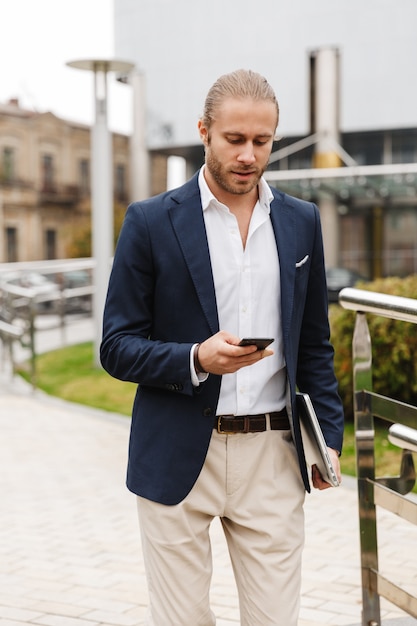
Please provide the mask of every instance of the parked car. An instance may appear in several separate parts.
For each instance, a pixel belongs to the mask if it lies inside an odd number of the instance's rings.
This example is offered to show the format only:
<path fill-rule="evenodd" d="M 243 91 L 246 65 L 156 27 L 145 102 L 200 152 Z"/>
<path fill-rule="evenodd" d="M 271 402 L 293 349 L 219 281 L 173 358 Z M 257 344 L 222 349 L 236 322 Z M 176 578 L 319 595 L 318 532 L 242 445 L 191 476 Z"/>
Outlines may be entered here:
<path fill-rule="evenodd" d="M 361 275 L 359 273 L 349 269 L 340 267 L 334 267 L 332 268 L 327 268 L 326 273 L 328 297 L 329 303 L 337 303 L 339 294 L 342 289 L 346 287 L 354 287 L 358 281 L 366 281 L 367 279 Z"/>
<path fill-rule="evenodd" d="M 92 276 L 91 271 L 85 270 L 74 270 L 62 273 L 62 287 L 67 290 L 73 290 L 71 297 L 67 291 L 66 305 L 65 310 L 68 313 L 91 312 L 92 306 Z M 78 289 L 85 292 L 83 293 L 76 293 Z"/>
<path fill-rule="evenodd" d="M 72 288 L 83 287 L 88 286 L 92 284 L 92 279 L 91 272 L 84 270 L 73 270 L 62 273 L 63 284 L 64 288 Z"/>
<path fill-rule="evenodd" d="M 91 312 L 92 306 L 92 295 L 93 291 L 92 278 L 92 274 L 91 270 L 85 269 L 72 270 L 49 273 L 48 278 L 53 281 L 60 293 L 65 299 L 63 312 L 68 313 L 76 313 Z"/>
<path fill-rule="evenodd" d="M 54 309 L 59 295 L 59 290 L 54 282 L 50 280 L 44 275 L 34 271 L 20 271 L 15 273 L 6 274 L 1 277 L 1 282 L 6 290 L 8 285 L 15 286 L 30 290 L 32 294 L 34 294 L 37 301 L 37 306 L 38 310 L 49 311 Z"/>

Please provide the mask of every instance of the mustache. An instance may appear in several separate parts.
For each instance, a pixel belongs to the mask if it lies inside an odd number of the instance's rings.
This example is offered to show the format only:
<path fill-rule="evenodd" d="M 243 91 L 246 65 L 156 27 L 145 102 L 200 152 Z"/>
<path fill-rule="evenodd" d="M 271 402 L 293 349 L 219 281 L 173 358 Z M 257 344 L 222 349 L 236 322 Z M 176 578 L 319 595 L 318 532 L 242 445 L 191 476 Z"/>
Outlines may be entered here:
<path fill-rule="evenodd" d="M 233 167 L 232 171 L 238 173 L 245 173 L 250 172 L 255 173 L 261 170 L 257 167 L 252 166 L 254 165 L 241 165 L 243 166 Z"/>

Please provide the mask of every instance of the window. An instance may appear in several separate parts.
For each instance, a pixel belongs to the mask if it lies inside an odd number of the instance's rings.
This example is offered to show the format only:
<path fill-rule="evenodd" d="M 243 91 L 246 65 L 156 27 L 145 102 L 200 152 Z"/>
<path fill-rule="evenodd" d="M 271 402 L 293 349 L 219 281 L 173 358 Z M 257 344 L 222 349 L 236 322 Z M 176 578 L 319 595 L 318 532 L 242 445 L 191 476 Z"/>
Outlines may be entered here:
<path fill-rule="evenodd" d="M 122 201 L 126 200 L 126 191 L 125 170 L 125 166 L 120 164 L 116 165 L 115 186 L 115 195 L 117 200 Z"/>
<path fill-rule="evenodd" d="M 392 141 L 392 163 L 415 163 L 417 156 L 417 137 L 415 132 L 411 131 L 406 132 L 403 131 L 393 132 Z"/>
<path fill-rule="evenodd" d="M 417 272 L 417 214 L 416 207 L 393 207 L 387 209 L 384 225 L 384 236 L 385 246 L 383 264 L 384 262 L 384 275 L 406 276 Z"/>
<path fill-rule="evenodd" d="M 47 229 L 45 233 L 45 258 L 48 260 L 52 260 L 57 258 L 56 251 L 56 231 L 51 229 Z"/>
<path fill-rule="evenodd" d="M 13 227 L 6 227 L 6 262 L 14 262 L 18 261 L 17 238 L 17 229 Z"/>
<path fill-rule="evenodd" d="M 14 149 L 10 147 L 3 147 L 2 170 L 2 176 L 3 180 L 8 181 L 12 181 L 15 177 L 15 158 Z"/>
<path fill-rule="evenodd" d="M 83 196 L 90 194 L 90 167 L 89 160 L 85 159 L 81 159 L 79 162 L 79 182 L 81 194 Z"/>
<path fill-rule="evenodd" d="M 42 187 L 43 191 L 54 191 L 54 167 L 53 156 L 49 154 L 42 155 Z"/>
<path fill-rule="evenodd" d="M 343 137 L 343 147 L 352 158 L 360 165 L 371 165 L 384 163 L 384 133 L 376 131 L 374 132 L 353 133 L 347 134 Z"/>

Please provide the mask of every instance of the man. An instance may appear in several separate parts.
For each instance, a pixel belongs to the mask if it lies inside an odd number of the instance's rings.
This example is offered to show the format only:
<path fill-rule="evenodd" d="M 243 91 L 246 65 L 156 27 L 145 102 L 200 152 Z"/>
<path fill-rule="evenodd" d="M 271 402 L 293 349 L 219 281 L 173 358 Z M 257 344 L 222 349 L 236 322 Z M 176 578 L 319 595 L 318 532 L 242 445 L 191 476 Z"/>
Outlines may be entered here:
<path fill-rule="evenodd" d="M 343 416 L 333 369 L 333 351 L 329 341 L 326 286 L 318 207 L 269 188 L 262 176 L 268 162 L 278 121 L 278 105 L 273 90 L 263 77 L 251 71 L 240 70 L 219 78 L 207 95 L 203 116 L 198 125 L 206 156 L 204 168 L 179 189 L 129 206 L 116 251 L 105 311 L 101 360 L 106 370 L 118 379 L 133 381 L 139 385 L 133 409 L 129 454 L 127 485 L 138 497 L 139 518 L 150 597 L 149 626 L 212 626 L 216 622 L 209 605 L 211 570 L 209 527 L 214 516 L 220 517 L 227 540 L 239 594 L 242 626 L 296 626 L 299 603 L 301 556 L 304 536 L 303 503 L 309 484 L 295 400 L 296 386 L 312 396 L 333 461 L 340 476 L 338 457 L 342 444 Z M 238 346 L 242 337 L 274 337 L 271 349 L 257 350 L 256 345 Z M 313 485 L 320 489 L 327 487 L 314 466 Z"/>

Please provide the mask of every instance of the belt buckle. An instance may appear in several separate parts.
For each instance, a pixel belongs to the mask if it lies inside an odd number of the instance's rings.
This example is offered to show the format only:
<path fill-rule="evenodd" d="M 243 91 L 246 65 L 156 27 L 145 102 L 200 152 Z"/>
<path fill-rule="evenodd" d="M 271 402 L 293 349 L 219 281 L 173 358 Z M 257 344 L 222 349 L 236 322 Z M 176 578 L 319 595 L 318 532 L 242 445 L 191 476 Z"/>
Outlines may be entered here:
<path fill-rule="evenodd" d="M 217 420 L 217 432 L 220 434 L 228 434 L 228 435 L 232 434 L 236 434 L 237 431 L 229 431 L 222 429 L 221 424 L 222 417 L 225 417 L 220 415 Z"/>

